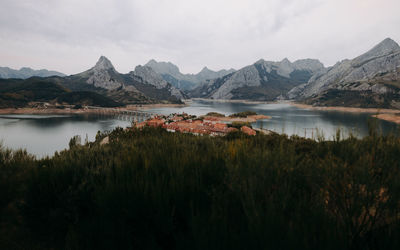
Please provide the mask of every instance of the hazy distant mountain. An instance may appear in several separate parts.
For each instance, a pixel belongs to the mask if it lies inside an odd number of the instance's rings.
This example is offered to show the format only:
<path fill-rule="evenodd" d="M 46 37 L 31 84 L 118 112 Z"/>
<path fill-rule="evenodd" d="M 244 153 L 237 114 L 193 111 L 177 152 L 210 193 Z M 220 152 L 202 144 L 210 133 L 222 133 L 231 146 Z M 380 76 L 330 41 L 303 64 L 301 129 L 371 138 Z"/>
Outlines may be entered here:
<path fill-rule="evenodd" d="M 371 107 L 400 108 L 400 86 L 399 82 L 400 52 L 400 47 L 396 42 L 389 38 L 387 38 L 370 50 L 364 54 L 351 60 L 344 60 L 336 64 L 332 67 L 326 69 L 313 76 L 308 83 L 297 87 L 291 90 L 288 95 L 292 99 L 302 100 L 314 105 L 350 106 L 367 107 Z"/>
<path fill-rule="evenodd" d="M 12 69 L 7 67 L 0 67 L 0 78 L 7 79 L 11 78 L 24 79 L 35 76 L 41 77 L 58 76 L 65 76 L 64 74 L 59 72 L 46 70 L 47 69 L 35 70 L 34 70 L 30 68 L 24 67 L 19 70 Z"/>
<path fill-rule="evenodd" d="M 311 59 L 299 60 L 292 63 L 287 58 L 279 62 L 275 62 L 260 60 L 255 63 L 223 77 L 207 81 L 195 89 L 191 93 L 191 97 L 199 97 L 217 99 L 235 99 L 258 100 L 270 101 L 285 96 L 289 90 L 298 85 L 305 83 L 317 72 L 324 69 L 323 64 L 317 60 Z"/>
<path fill-rule="evenodd" d="M 152 69 L 163 77 L 163 79 L 170 83 L 174 86 L 180 89 L 184 90 L 188 90 L 192 89 L 204 81 L 221 77 L 231 73 L 235 71 L 234 69 L 227 70 L 213 71 L 205 67 L 197 74 L 182 74 L 177 66 L 169 62 L 158 62 L 153 59 L 152 58 L 145 66 L 151 67 Z"/>

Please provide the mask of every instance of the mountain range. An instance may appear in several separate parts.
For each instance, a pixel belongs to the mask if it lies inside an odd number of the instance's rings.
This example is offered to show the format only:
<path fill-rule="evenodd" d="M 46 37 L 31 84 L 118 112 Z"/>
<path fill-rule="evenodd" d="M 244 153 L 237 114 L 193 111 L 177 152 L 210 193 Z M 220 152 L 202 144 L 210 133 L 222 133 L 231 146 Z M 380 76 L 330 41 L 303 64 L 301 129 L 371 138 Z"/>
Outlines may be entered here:
<path fill-rule="evenodd" d="M 0 79 L 0 107 L 17 106 L 25 106 L 32 102 L 44 101 L 58 103 L 78 103 L 87 105 L 110 106 L 153 103 L 182 103 L 183 99 L 192 98 L 268 101 L 283 100 L 292 100 L 318 106 L 341 106 L 387 108 L 395 108 L 400 109 L 400 47 L 393 39 L 387 38 L 365 53 L 351 60 L 347 59 L 339 62 L 330 67 L 325 67 L 318 59 L 303 59 L 292 62 L 285 58 L 280 62 L 267 61 L 262 59 L 239 70 L 231 70 L 212 71 L 206 67 L 197 74 L 182 74 L 177 66 L 169 62 L 159 62 L 151 60 L 143 66 L 139 65 L 132 71 L 126 74 L 117 72 L 111 62 L 106 57 L 101 56 L 95 66 L 79 74 L 41 77 L 36 76 L 25 79 Z"/>
<path fill-rule="evenodd" d="M 365 53 L 351 60 L 347 59 L 339 62 L 333 66 L 327 68 L 316 59 L 307 59 L 291 62 L 287 59 L 277 62 L 260 60 L 253 64 L 219 78 L 205 81 L 188 93 L 192 97 L 197 97 L 215 99 L 231 99 L 265 101 L 292 100 L 317 106 L 337 106 L 387 108 L 400 109 L 400 47 L 393 39 L 387 38 Z"/>
<path fill-rule="evenodd" d="M 19 70 L 12 69 L 7 67 L 0 67 L 0 78 L 6 79 L 11 78 L 21 79 L 25 79 L 36 76 L 40 77 L 59 76 L 65 76 L 65 74 L 55 71 L 50 71 L 45 69 L 37 70 L 32 69 L 28 67 L 24 67 Z"/>
<path fill-rule="evenodd" d="M 292 63 L 286 57 L 283 61 L 277 62 L 266 61 L 261 59 L 252 65 L 247 66 L 237 71 L 216 79 L 206 81 L 191 92 L 191 97 L 196 97 L 216 99 L 236 99 L 247 100 L 270 101 L 280 98 L 284 98 L 287 92 L 293 88 L 308 81 L 313 75 L 324 68 L 322 63 L 315 59 L 310 59 L 298 60 Z"/>
<path fill-rule="evenodd" d="M 153 59 L 148 62 L 145 66 L 151 67 L 154 71 L 161 75 L 163 79 L 179 89 L 188 91 L 193 89 L 199 85 L 199 84 L 204 82 L 208 80 L 219 78 L 229 74 L 236 71 L 234 69 L 215 71 L 211 70 L 206 67 L 203 68 L 199 73 L 195 74 L 182 74 L 177 66 L 169 62 L 158 62 Z"/>
<path fill-rule="evenodd" d="M 0 107 L 19 107 L 26 106 L 33 102 L 50 102 L 64 104 L 78 104 L 100 106 L 118 106 L 132 104 L 163 103 L 182 103 L 181 99 L 187 98 L 184 94 L 180 91 L 164 80 L 148 66 L 138 66 L 132 71 L 127 74 L 121 74 L 117 72 L 111 62 L 105 57 L 101 56 L 95 66 L 88 70 L 78 74 L 62 77 L 57 76 L 45 77 L 33 77 L 26 79 L 0 79 Z"/>

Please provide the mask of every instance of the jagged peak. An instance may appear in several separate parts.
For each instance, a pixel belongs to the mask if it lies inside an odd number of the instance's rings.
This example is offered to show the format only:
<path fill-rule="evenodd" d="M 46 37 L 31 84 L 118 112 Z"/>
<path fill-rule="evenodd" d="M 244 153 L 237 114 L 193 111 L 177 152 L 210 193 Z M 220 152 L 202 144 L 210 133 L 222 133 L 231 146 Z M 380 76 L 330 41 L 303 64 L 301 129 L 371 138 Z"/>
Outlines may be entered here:
<path fill-rule="evenodd" d="M 258 60 L 253 64 L 262 64 L 266 62 L 264 59 L 260 59 Z"/>
<path fill-rule="evenodd" d="M 215 72 L 211 70 L 206 66 L 205 65 L 199 73 L 204 73 L 211 72 Z"/>
<path fill-rule="evenodd" d="M 308 70 L 317 71 L 324 68 L 324 65 L 317 59 L 305 58 L 307 59 L 299 59 L 293 62 L 293 66 L 298 69 L 304 69 Z"/>
<path fill-rule="evenodd" d="M 150 59 L 148 63 L 146 64 L 155 64 L 158 62 L 154 59 Z"/>
<path fill-rule="evenodd" d="M 397 42 L 390 38 L 387 38 L 385 39 L 376 46 L 377 47 L 381 46 L 390 48 L 399 49 L 400 47 Z"/>
<path fill-rule="evenodd" d="M 170 62 L 163 62 L 161 61 L 159 62 L 154 59 L 151 59 L 149 62 L 144 65 L 145 66 L 151 67 L 152 69 L 158 73 L 162 74 L 166 73 L 174 75 L 179 74 L 180 72 L 179 68 L 174 64 Z"/>
<path fill-rule="evenodd" d="M 281 62 L 282 63 L 290 64 L 291 63 L 289 59 L 288 58 L 284 58 Z"/>
<path fill-rule="evenodd" d="M 111 69 L 115 70 L 114 67 L 109 59 L 104 56 L 100 56 L 100 57 L 96 64 L 94 68 L 100 70 L 106 70 Z"/>
<path fill-rule="evenodd" d="M 355 59 L 353 63 L 356 65 L 372 58 L 377 57 L 384 56 L 400 50 L 400 46 L 393 40 L 390 38 L 386 38 L 367 52 L 360 56 L 356 58 Z"/>
<path fill-rule="evenodd" d="M 149 72 L 153 72 L 156 73 L 152 67 L 145 65 L 138 65 L 135 67 L 135 71 L 134 72 L 141 70 L 145 70 Z"/>
<path fill-rule="evenodd" d="M 20 71 L 26 71 L 27 70 L 32 71 L 33 69 L 29 67 L 22 67 L 21 66 Z"/>
<path fill-rule="evenodd" d="M 400 49 L 399 45 L 393 40 L 391 38 L 387 38 L 385 39 L 371 49 L 371 50 L 366 53 L 371 54 L 375 54 L 379 56 L 380 55 L 386 54 Z"/>

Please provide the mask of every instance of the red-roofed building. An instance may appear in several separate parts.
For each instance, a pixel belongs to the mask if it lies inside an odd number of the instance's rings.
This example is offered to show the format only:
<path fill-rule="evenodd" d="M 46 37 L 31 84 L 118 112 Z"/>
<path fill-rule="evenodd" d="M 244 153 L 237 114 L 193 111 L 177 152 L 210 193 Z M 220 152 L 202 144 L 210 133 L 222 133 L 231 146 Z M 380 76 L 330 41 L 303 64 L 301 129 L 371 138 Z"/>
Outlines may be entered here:
<path fill-rule="evenodd" d="M 162 126 L 165 122 L 165 120 L 163 119 L 153 118 L 155 119 L 147 120 L 146 123 L 149 127 L 150 126 L 154 127 L 158 127 Z"/>
<path fill-rule="evenodd" d="M 246 126 L 242 126 L 241 129 L 242 132 L 249 135 L 256 135 L 256 131 Z"/>

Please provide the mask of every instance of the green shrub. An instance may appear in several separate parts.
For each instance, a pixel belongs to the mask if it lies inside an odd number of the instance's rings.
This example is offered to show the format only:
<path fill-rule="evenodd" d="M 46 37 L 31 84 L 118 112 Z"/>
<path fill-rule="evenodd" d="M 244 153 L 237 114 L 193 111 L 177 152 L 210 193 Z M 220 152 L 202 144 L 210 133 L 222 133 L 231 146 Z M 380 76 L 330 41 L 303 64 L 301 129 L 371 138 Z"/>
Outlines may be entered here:
<path fill-rule="evenodd" d="M 317 142 L 313 140 L 276 134 L 249 136 L 238 133 L 223 137 L 194 136 L 189 134 L 169 133 L 162 129 L 147 127 L 141 130 L 124 130 L 119 128 L 109 133 L 99 133 L 94 142 L 64 150 L 52 157 L 38 160 L 23 151 L 12 151 L 0 147 L 0 249 L 253 249 L 399 249 L 400 239 L 400 160 L 400 142 L 397 136 L 381 136 L 375 133 L 363 139 L 351 138 Z M 109 144 L 99 145 L 103 136 L 109 136 Z"/>
<path fill-rule="evenodd" d="M 225 117 L 225 115 L 220 113 L 214 112 L 210 112 L 206 114 L 206 116 L 219 117 Z"/>
<path fill-rule="evenodd" d="M 252 115 L 257 115 L 257 113 L 252 111 L 246 111 L 242 112 L 236 113 L 229 115 L 229 117 L 236 118 L 245 118 Z"/>
<path fill-rule="evenodd" d="M 251 123 L 247 122 L 243 122 L 235 121 L 230 124 L 228 124 L 229 127 L 233 127 L 239 129 L 244 126 L 246 126 L 252 128 L 252 127 Z"/>

